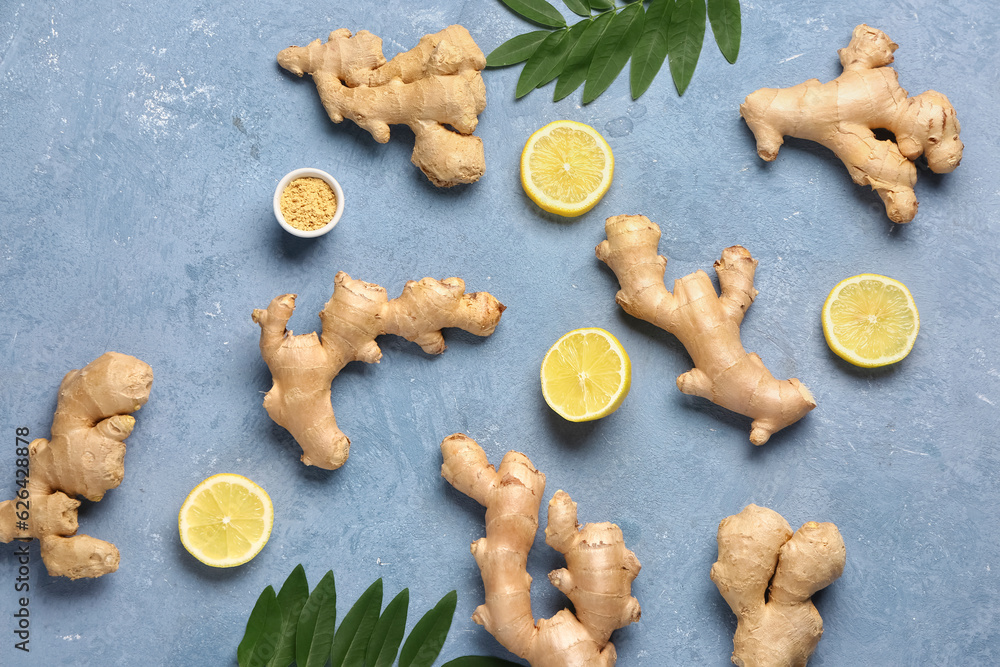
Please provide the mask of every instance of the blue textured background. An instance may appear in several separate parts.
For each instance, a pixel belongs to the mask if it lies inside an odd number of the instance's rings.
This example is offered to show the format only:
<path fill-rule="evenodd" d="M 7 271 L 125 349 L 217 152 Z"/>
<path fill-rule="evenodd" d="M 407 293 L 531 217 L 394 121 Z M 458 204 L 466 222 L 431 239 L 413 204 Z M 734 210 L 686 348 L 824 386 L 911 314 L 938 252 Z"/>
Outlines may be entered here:
<path fill-rule="evenodd" d="M 644 567 L 633 588 L 643 607 L 643 621 L 614 634 L 622 665 L 728 665 L 735 620 L 708 578 L 718 521 L 752 501 L 779 510 L 795 527 L 808 520 L 834 521 L 848 544 L 844 576 L 816 599 L 827 628 L 811 665 L 983 665 L 1000 663 L 998 422 L 1000 283 L 996 246 L 1000 208 L 997 109 L 997 13 L 987 1 L 743 2 L 743 45 L 737 65 L 727 65 L 709 36 L 689 91 L 679 99 L 665 70 L 639 102 L 630 100 L 624 75 L 598 101 L 581 108 L 579 92 L 553 105 L 550 86 L 518 102 L 512 97 L 519 68 L 485 72 L 489 106 L 479 121 L 489 169 L 479 184 L 436 190 L 409 162 L 413 133 L 402 127 L 382 146 L 353 125 L 328 122 L 311 82 L 287 75 L 273 62 L 277 51 L 345 27 L 379 34 L 389 57 L 453 22 L 466 25 L 485 52 L 530 27 L 496 2 L 134 2 L 5 2 L 0 9 L 0 375 L 5 445 L 0 446 L 0 490 L 12 496 L 15 426 L 46 437 L 61 376 L 111 349 L 139 356 L 156 372 L 152 395 L 129 442 L 126 480 L 99 504 L 84 503 L 80 531 L 113 541 L 123 553 L 118 573 L 87 582 L 48 578 L 33 546 L 30 656 L 14 651 L 14 546 L 0 546 L 0 663 L 15 665 L 235 665 L 235 648 L 257 594 L 302 561 L 313 584 L 332 567 L 344 605 L 380 576 L 389 594 L 411 587 L 411 622 L 448 590 L 459 589 L 458 613 L 442 656 L 507 653 L 469 618 L 483 591 L 468 545 L 483 533 L 482 511 L 439 478 L 441 438 L 460 430 L 480 440 L 494 462 L 511 447 L 526 452 L 548 477 L 547 497 L 562 487 L 579 502 L 581 521 L 616 520 Z M 249 313 L 284 291 L 300 294 L 292 329 L 311 332 L 338 270 L 385 286 L 394 297 L 409 278 L 461 276 L 471 290 L 489 290 L 509 307 L 489 340 L 449 331 L 449 351 L 433 359 L 401 339 L 384 338 L 381 365 L 352 364 L 334 383 L 333 406 L 354 447 L 348 465 L 333 473 L 302 467 L 297 446 L 259 405 L 270 383 Z M 760 162 L 737 106 L 750 90 L 839 75 L 836 51 L 862 21 L 883 29 L 896 41 L 901 84 L 913 93 L 933 88 L 946 93 L 957 108 L 967 151 L 953 175 L 919 174 L 919 216 L 906 227 L 890 224 L 876 195 L 852 184 L 842 164 L 820 146 L 790 139 L 773 165 Z M 743 326 L 743 341 L 780 377 L 797 376 L 813 390 L 820 407 L 759 450 L 748 444 L 748 420 L 676 391 L 673 379 L 691 363 L 675 338 L 623 314 L 614 302 L 617 281 L 593 256 L 608 215 L 643 212 L 661 226 L 669 280 L 711 265 L 726 245 L 742 243 L 758 258 L 758 298 Z M 911 355 L 899 365 L 876 371 L 856 369 L 829 353 L 818 321 L 821 304 L 837 280 L 861 272 L 885 273 L 908 284 L 922 313 L 922 330 Z M 526 137 L 543 124 L 562 117 L 587 122 L 604 133 L 618 158 L 614 185 L 594 211 L 574 221 L 544 215 L 520 191 L 516 162 Z M 275 504 L 275 532 L 259 557 L 239 569 L 211 570 L 185 554 L 176 535 L 176 510 L 194 484 L 219 471 L 245 474 L 267 488 Z M 580 326 L 603 326 L 619 337 L 634 361 L 632 393 L 612 417 L 582 426 L 563 422 L 543 404 L 536 374 L 543 353 L 562 333 Z M 286 172 L 306 165 L 334 173 L 346 191 L 346 211 L 337 229 L 317 241 L 296 240 L 278 229 L 270 208 L 274 185 Z M 549 616 L 566 602 L 544 579 L 561 561 L 539 538 L 531 562 L 536 617 Z"/>

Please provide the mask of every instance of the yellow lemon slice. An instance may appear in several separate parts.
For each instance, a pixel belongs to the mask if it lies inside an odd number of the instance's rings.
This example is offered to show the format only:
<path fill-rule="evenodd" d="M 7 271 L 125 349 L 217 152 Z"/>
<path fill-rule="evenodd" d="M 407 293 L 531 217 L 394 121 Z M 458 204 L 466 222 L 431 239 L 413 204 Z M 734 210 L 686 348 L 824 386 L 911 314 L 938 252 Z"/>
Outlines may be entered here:
<path fill-rule="evenodd" d="M 911 351 L 919 330 L 919 315 L 911 294 L 904 284 L 891 278 L 875 274 L 861 274 L 844 280 L 837 284 L 827 298 L 822 311 L 822 326 L 828 345 L 838 356 L 855 365 L 865 367 L 880 367 L 900 361 Z"/>
<path fill-rule="evenodd" d="M 566 217 L 576 217 L 592 209 L 610 188 L 614 170 L 614 158 L 610 147 L 601 135 L 589 125 L 569 120 L 561 120 L 550 123 L 538 130 L 528 139 L 521 156 L 521 183 L 527 195 L 543 210 Z"/>
<path fill-rule="evenodd" d="M 185 549 L 201 562 L 214 567 L 233 567 L 251 560 L 267 543 L 273 524 L 273 506 L 268 494 L 258 485 L 241 475 L 226 473 L 207 478 L 193 489 L 182 504 L 178 519 L 180 538 Z"/>
<path fill-rule="evenodd" d="M 630 360 L 624 348 L 612 334 L 602 328 L 581 328 L 565 334 L 550 348 L 543 359 L 540 372 L 543 397 L 549 406 L 558 414 L 569 421 L 580 422 L 594 420 L 612 414 L 620 405 L 630 389 Z"/>

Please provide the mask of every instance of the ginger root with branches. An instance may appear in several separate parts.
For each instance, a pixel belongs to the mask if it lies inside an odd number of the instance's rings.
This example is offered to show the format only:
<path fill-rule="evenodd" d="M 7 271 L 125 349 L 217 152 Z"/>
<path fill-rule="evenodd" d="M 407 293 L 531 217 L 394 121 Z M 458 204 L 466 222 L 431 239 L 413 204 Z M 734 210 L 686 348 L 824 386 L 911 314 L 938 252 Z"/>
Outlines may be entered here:
<path fill-rule="evenodd" d="M 338 427 L 331 404 L 331 382 L 346 364 L 352 361 L 379 363 L 382 353 L 374 339 L 383 334 L 395 334 L 417 343 L 427 354 L 439 354 L 446 349 L 441 328 L 456 327 L 480 336 L 490 336 L 496 327 L 505 307 L 486 291 L 466 295 L 464 282 L 457 277 L 441 281 L 429 278 L 407 283 L 400 297 L 389 300 L 385 289 L 378 285 L 355 280 L 342 270 L 335 275 L 335 291 L 320 313 L 322 336 L 315 334 L 294 335 L 285 327 L 294 310 L 296 294 L 286 294 L 274 298 L 266 310 L 254 309 L 251 319 L 261 327 L 260 351 L 273 376 L 273 385 L 262 402 L 271 419 L 289 431 L 302 448 L 302 463 L 332 470 L 341 467 L 348 459 L 350 440 Z"/>
<path fill-rule="evenodd" d="M 567 567 L 549 573 L 550 582 L 570 598 L 577 613 L 562 609 L 551 618 L 534 621 L 530 598 L 531 578 L 526 569 L 527 558 L 538 528 L 538 516 L 546 479 L 523 453 L 508 452 L 496 471 L 477 442 L 462 434 L 454 434 L 442 441 L 442 476 L 456 489 L 486 507 L 486 536 L 474 542 L 470 548 L 480 569 L 485 589 L 485 603 L 477 608 L 472 619 L 492 634 L 503 646 L 535 667 L 610 667 L 616 663 L 616 651 L 609 639 L 613 631 L 640 619 L 640 603 L 631 595 L 631 584 L 640 571 L 640 562 L 626 546 L 619 526 L 609 523 L 578 525 L 576 505 L 564 491 L 557 491 L 549 504 L 546 543 L 564 555 Z"/>
<path fill-rule="evenodd" d="M 472 135 L 478 123 L 478 116 L 486 107 L 485 88 L 480 72 L 486 65 L 486 58 L 463 26 L 452 25 L 437 33 L 424 36 L 416 47 L 387 61 L 383 55 L 381 39 L 364 29 L 353 36 L 348 29 L 331 31 L 326 43 L 316 40 L 304 47 L 292 46 L 279 52 L 277 59 L 280 66 L 301 77 L 305 73 L 312 75 L 325 109 L 333 122 L 339 123 L 346 117 L 365 129 L 380 143 L 387 143 L 390 135 L 389 124 L 406 124 L 413 130 L 416 139 L 412 160 L 436 186 L 445 187 L 477 181 L 486 171 L 482 139 Z"/>
<path fill-rule="evenodd" d="M 100 501 L 107 490 L 118 487 L 124 476 L 125 440 L 133 430 L 135 419 L 130 415 L 147 402 L 153 378 L 151 367 L 134 357 L 114 352 L 107 352 L 80 370 L 70 371 L 61 382 L 49 440 L 36 438 L 27 447 L 30 474 L 27 480 L 19 478 L 17 499 L 0 503 L 0 541 L 37 538 L 41 547 L 41 556 L 50 575 L 73 579 L 98 577 L 117 570 L 120 556 L 115 545 L 86 535 L 77 535 L 77 510 L 81 503 L 74 497 L 82 496 L 92 501 Z"/>
<path fill-rule="evenodd" d="M 732 662 L 741 667 L 804 667 L 823 634 L 823 621 L 810 598 L 817 591 L 824 588 L 840 577 L 845 566 L 846 552 L 842 537 L 834 524 L 809 521 L 793 533 L 787 521 L 777 512 L 751 504 L 738 514 L 726 518 L 720 524 L 718 532 L 718 559 L 711 569 L 711 578 L 738 619 Z"/>
<path fill-rule="evenodd" d="M 816 78 L 786 89 L 762 88 L 750 94 L 739 109 L 756 138 L 759 157 L 773 162 L 786 135 L 818 142 L 830 149 L 843 161 L 855 183 L 870 186 L 883 199 L 888 217 L 897 224 L 911 221 L 917 213 L 917 201 L 913 189 L 917 175 L 913 160 L 924 154 L 930 169 L 938 173 L 950 173 L 959 165 L 963 150 L 956 113 L 946 96 L 935 91 L 928 91 L 912 97 L 899 85 L 897 72 L 888 66 L 898 46 L 883 32 L 863 24 L 855 27 L 849 46 L 838 51 L 844 71 L 838 78 L 822 85 Z M 878 140 L 873 133 L 877 129 L 890 130 L 896 141 Z"/>
<path fill-rule="evenodd" d="M 721 289 L 721 298 L 716 292 L 708 275 L 700 270 L 675 281 L 673 293 L 667 290 L 664 280 L 667 259 L 657 254 L 660 231 L 658 226 L 642 215 L 621 215 L 606 220 L 607 239 L 596 248 L 597 257 L 614 271 L 621 286 L 615 300 L 630 315 L 647 321 L 676 336 L 684 344 L 696 367 L 677 378 L 677 387 L 684 393 L 706 398 L 721 406 L 752 418 L 750 441 L 757 446 L 766 443 L 773 433 L 799 420 L 816 405 L 810 391 L 796 379 L 781 381 L 774 378 L 757 354 L 745 352 L 740 339 L 740 323 L 758 293 L 753 284 L 757 261 L 741 246 L 726 248 L 715 266 Z"/>

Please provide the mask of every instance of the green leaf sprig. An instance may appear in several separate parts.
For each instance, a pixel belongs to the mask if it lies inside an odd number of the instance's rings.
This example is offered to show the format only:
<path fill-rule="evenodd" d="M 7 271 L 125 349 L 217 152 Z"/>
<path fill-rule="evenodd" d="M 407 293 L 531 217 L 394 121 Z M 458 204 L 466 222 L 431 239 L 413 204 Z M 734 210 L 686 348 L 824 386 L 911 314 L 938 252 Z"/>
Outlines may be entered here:
<path fill-rule="evenodd" d="M 409 596 L 408 589 L 403 589 L 382 611 L 383 587 L 381 578 L 373 583 L 354 604 L 337 627 L 336 592 L 333 572 L 327 572 L 311 594 L 302 564 L 294 568 L 276 596 L 272 586 L 267 586 L 259 597 L 249 617 L 244 635 L 237 649 L 239 667 L 289 667 L 293 662 L 299 667 L 391 667 L 399 654 L 398 667 L 430 667 L 439 655 L 453 620 L 457 599 L 455 590 L 448 593 L 416 623 L 404 642 Z M 442 667 L 519 667 L 516 663 L 497 658 L 480 656 L 464 656 L 448 662 Z"/>
<path fill-rule="evenodd" d="M 569 10 L 584 18 L 570 27 L 557 8 L 546 0 L 500 0 L 509 8 L 524 18 L 547 29 L 521 34 L 501 44 L 487 56 L 487 67 L 502 67 L 525 62 L 514 93 L 519 98 L 557 78 L 553 101 L 562 100 L 584 83 L 583 104 L 591 102 L 606 90 L 631 60 L 630 85 L 632 98 L 637 99 L 647 90 L 668 57 L 671 74 L 679 95 L 683 95 L 692 78 L 703 44 L 707 18 L 720 50 L 729 63 L 735 63 L 738 56 L 741 36 L 741 13 L 739 0 L 626 0 L 619 6 L 612 0 L 562 0 Z"/>

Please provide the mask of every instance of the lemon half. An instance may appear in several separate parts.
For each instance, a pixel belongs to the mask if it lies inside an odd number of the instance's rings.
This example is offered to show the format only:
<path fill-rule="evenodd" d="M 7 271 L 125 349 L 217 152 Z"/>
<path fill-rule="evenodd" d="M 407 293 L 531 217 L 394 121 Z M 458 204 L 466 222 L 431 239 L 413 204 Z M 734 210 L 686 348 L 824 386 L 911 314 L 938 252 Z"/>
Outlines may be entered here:
<path fill-rule="evenodd" d="M 823 330 L 829 347 L 840 357 L 853 364 L 863 367 L 879 367 L 898 362 L 910 353 L 919 330 L 919 315 L 911 294 L 903 283 L 885 276 L 874 274 L 862 274 L 845 279 L 837 284 L 827 298 L 822 311 Z"/>
<path fill-rule="evenodd" d="M 547 124 L 530 136 L 524 148 L 521 157 L 521 184 L 529 198 L 545 211 L 566 217 L 576 217 L 592 209 L 610 188 L 614 170 L 614 158 L 610 147 L 601 135 L 591 126 L 574 121 L 560 120 Z"/>
<path fill-rule="evenodd" d="M 186 550 L 203 563 L 218 568 L 233 567 L 247 562 L 259 553 L 268 540 L 273 526 L 273 506 L 268 494 L 260 486 L 243 476 L 224 472 L 208 478 L 196 486 L 186 498 L 179 512 L 178 521 L 181 541 Z"/>
<path fill-rule="evenodd" d="M 565 334 L 548 350 L 541 364 L 541 383 L 543 396 L 548 405 L 558 414 L 569 421 L 580 422 L 594 420 L 611 414 L 620 406 L 630 388 L 630 360 L 624 348 L 612 334 L 602 328 L 581 328 Z"/>

